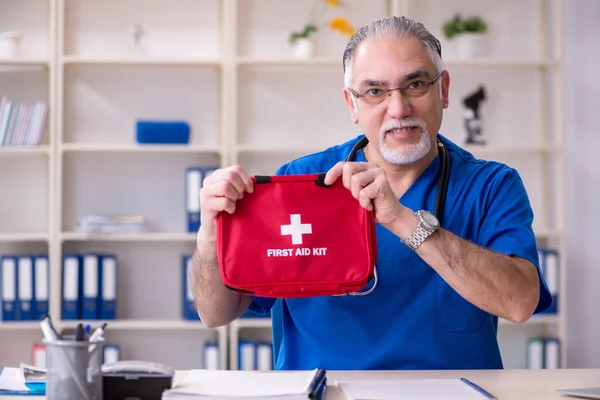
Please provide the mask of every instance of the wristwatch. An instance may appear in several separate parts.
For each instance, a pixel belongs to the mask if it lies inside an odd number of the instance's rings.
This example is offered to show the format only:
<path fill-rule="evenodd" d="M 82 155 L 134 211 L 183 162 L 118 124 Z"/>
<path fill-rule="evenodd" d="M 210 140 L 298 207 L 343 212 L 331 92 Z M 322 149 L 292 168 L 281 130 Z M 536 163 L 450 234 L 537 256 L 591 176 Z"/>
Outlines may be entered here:
<path fill-rule="evenodd" d="M 416 228 L 409 237 L 401 241 L 404 243 L 404 244 L 413 250 L 415 250 L 433 233 L 440 228 L 440 224 L 438 220 L 434 215 L 429 212 L 425 210 L 420 210 L 415 213 L 418 220 L 418 223 Z"/>

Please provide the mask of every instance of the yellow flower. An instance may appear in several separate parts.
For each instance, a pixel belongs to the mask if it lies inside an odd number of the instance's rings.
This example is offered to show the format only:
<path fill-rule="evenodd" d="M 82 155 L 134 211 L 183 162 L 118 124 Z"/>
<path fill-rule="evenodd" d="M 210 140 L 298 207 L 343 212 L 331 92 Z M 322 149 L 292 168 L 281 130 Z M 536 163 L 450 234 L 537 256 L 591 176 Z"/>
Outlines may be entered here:
<path fill-rule="evenodd" d="M 355 28 L 350 24 L 348 20 L 342 17 L 338 17 L 332 19 L 330 23 L 331 30 L 337 31 L 343 35 L 350 37 L 355 33 Z"/>
<path fill-rule="evenodd" d="M 324 0 L 324 1 L 327 5 L 331 7 L 335 7 L 339 6 L 340 2 L 340 0 Z"/>

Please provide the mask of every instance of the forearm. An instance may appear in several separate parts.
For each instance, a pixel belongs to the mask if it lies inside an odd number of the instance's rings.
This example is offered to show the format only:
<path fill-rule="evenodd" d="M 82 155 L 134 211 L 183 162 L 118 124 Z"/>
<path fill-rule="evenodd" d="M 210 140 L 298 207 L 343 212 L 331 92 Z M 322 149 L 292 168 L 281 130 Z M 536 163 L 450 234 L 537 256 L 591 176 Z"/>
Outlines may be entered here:
<path fill-rule="evenodd" d="M 239 317 L 249 305 L 250 299 L 225 287 L 221 278 L 216 251 L 216 242 L 214 230 L 204 226 L 198 234 L 197 248 L 193 256 L 190 274 L 190 283 L 195 305 L 204 324 L 210 327 L 215 327 L 224 325 Z"/>
<path fill-rule="evenodd" d="M 529 319 L 538 303 L 539 295 L 539 278 L 534 265 L 523 259 L 510 257 L 479 246 L 471 242 L 461 238 L 444 229 L 440 229 L 429 237 L 416 251 L 422 259 L 426 262 L 453 288 L 468 301 L 485 311 L 514 322 L 524 322 Z M 407 222 L 399 235 L 404 238 L 408 236 L 416 224 L 416 217 L 413 224 Z"/>

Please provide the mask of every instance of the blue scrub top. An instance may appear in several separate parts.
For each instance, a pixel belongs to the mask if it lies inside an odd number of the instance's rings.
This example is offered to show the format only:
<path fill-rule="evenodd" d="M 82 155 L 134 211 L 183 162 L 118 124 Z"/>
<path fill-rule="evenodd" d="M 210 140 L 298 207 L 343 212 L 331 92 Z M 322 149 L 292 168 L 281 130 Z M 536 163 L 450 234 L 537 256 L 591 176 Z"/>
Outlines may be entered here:
<path fill-rule="evenodd" d="M 322 368 L 331 370 L 376 369 L 495 369 L 504 368 L 497 340 L 497 318 L 466 301 L 414 252 L 404 245 L 399 238 L 381 226 L 377 225 L 378 258 L 376 263 L 379 279 L 377 288 L 370 295 L 355 297 L 317 297 L 285 300 L 283 304 L 283 335 L 275 368 L 287 370 Z M 532 230 L 533 214 L 525 188 L 517 171 L 501 163 L 479 160 L 444 137 L 438 135 L 448 150 L 450 161 L 450 177 L 442 227 L 465 239 L 503 254 L 522 257 L 539 266 L 535 235 Z M 363 134 L 345 143 L 295 160 L 281 167 L 276 174 L 295 174 L 325 172 L 338 162 L 343 161 Z M 415 211 L 422 209 L 434 210 L 440 164 L 438 155 L 400 199 L 401 204 Z M 541 312 L 551 306 L 552 300 L 543 277 L 540 273 L 540 298 L 535 313 Z M 275 299 L 254 297 L 249 310 L 259 313 L 268 313 Z M 356 160 L 365 161 L 364 154 L 359 151 Z"/>

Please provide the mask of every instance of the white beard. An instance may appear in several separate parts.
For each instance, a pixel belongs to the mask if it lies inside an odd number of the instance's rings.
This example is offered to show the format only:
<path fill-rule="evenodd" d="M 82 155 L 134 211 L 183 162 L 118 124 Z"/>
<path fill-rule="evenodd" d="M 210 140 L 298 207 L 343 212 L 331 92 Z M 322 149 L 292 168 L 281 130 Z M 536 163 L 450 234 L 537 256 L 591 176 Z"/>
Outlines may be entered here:
<path fill-rule="evenodd" d="M 403 120 L 393 120 L 383 125 L 379 134 L 379 151 L 384 159 L 391 164 L 400 165 L 410 164 L 419 160 L 429 153 L 431 146 L 431 141 L 424 121 L 419 119 L 410 118 Z M 421 130 L 420 138 L 418 142 L 399 149 L 388 146 L 385 141 L 386 131 L 396 128 L 414 127 L 415 126 Z"/>

